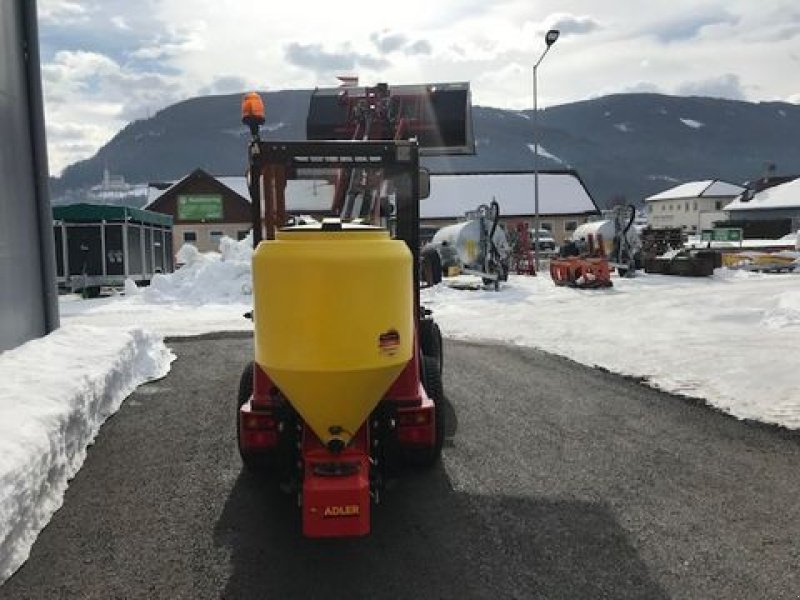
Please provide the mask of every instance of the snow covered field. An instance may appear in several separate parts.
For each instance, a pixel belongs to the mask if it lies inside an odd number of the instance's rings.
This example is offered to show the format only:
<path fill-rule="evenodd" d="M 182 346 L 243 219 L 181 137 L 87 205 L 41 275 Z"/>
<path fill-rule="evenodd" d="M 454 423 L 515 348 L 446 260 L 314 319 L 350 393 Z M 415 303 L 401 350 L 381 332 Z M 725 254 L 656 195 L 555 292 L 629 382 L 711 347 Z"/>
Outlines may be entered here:
<path fill-rule="evenodd" d="M 800 274 L 765 274 L 718 269 L 713 277 L 696 279 L 659 275 L 641 275 L 634 279 L 614 279 L 614 287 L 606 290 L 582 290 L 556 287 L 547 275 L 531 278 L 512 276 L 508 285 L 498 293 L 491 291 L 462 291 L 440 286 L 426 291 L 423 297 L 448 338 L 499 342 L 540 348 L 587 365 L 596 365 L 621 374 L 642 378 L 654 387 L 706 400 L 710 404 L 739 418 L 750 419 L 800 429 Z"/>
<path fill-rule="evenodd" d="M 423 291 L 423 302 L 432 309 L 446 337 L 535 347 L 611 371 L 641 378 L 661 389 L 700 398 L 734 416 L 800 429 L 800 372 L 797 368 L 800 331 L 800 274 L 765 274 L 719 269 L 713 277 L 696 279 L 643 274 L 632 280 L 615 279 L 613 289 L 583 290 L 555 287 L 546 273 L 536 277 L 512 276 L 499 292 L 456 290 L 445 284 Z M 101 424 L 139 383 L 166 375 L 173 357 L 161 337 L 250 329 L 253 324 L 242 315 L 252 307 L 249 239 L 238 243 L 224 238 L 220 253 L 199 254 L 190 247 L 182 248 L 180 259 L 186 265 L 174 274 L 156 276 L 149 288 L 127 287 L 125 295 L 89 300 L 67 295 L 61 299 L 62 330 L 0 356 L 0 375 L 6 384 L 0 393 L 0 582 L 23 563 L 36 536 L 61 503 L 68 479 L 77 472 Z"/>

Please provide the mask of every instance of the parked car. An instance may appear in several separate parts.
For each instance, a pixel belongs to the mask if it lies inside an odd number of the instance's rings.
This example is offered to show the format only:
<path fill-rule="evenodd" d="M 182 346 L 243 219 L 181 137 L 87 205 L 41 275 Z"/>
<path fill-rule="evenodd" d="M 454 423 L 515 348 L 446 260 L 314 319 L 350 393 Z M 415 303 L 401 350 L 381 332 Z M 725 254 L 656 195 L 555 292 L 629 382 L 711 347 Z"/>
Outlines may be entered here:
<path fill-rule="evenodd" d="M 540 229 L 538 239 L 538 252 L 540 257 L 549 258 L 557 254 L 558 252 L 558 246 L 550 231 L 545 229 Z M 530 232 L 531 250 L 534 251 L 535 241 L 534 231 Z"/>

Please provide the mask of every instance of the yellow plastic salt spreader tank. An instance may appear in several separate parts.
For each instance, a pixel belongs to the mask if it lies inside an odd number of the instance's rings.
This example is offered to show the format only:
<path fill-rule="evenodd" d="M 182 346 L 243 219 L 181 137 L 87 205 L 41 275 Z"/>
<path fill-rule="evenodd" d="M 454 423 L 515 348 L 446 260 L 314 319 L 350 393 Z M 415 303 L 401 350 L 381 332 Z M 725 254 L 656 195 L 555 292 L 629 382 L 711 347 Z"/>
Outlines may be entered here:
<path fill-rule="evenodd" d="M 325 221 L 322 225 L 291 227 L 276 232 L 276 239 L 261 241 L 253 256 L 255 359 L 321 441 L 328 447 L 346 445 L 355 434 L 412 357 L 414 338 L 412 256 L 404 241 L 390 239 L 388 232 L 382 228 Z"/>

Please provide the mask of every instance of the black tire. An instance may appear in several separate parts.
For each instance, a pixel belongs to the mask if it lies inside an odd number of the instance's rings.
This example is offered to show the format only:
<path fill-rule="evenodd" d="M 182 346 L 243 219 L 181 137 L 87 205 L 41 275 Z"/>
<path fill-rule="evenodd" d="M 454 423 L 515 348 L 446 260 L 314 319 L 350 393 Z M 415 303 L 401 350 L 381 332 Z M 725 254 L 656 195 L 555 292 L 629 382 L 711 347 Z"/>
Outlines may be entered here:
<path fill-rule="evenodd" d="M 99 298 L 101 290 L 100 286 L 91 286 L 89 287 L 83 288 L 81 292 L 84 299 L 90 299 Z"/>
<path fill-rule="evenodd" d="M 420 259 L 420 270 L 421 280 L 429 286 L 439 284 L 442 280 L 443 271 L 441 259 L 438 251 L 435 246 L 427 245 L 421 250 Z"/>
<path fill-rule="evenodd" d="M 439 366 L 440 374 L 443 368 L 443 344 L 441 331 L 437 323 L 431 319 L 425 319 L 420 322 L 420 347 L 423 355 L 437 359 Z"/>
<path fill-rule="evenodd" d="M 240 378 L 237 397 L 236 418 L 237 444 L 238 450 L 244 466 L 247 470 L 253 473 L 260 473 L 264 471 L 267 466 L 267 462 L 266 457 L 255 453 L 244 451 L 241 445 L 241 431 L 239 417 L 239 410 L 250 398 L 253 392 L 254 364 L 251 360 L 245 367 Z"/>
<path fill-rule="evenodd" d="M 406 455 L 408 462 L 418 467 L 429 468 L 435 465 L 440 460 L 445 434 L 445 424 L 444 393 L 440 366 L 436 358 L 422 355 L 423 369 L 423 385 L 428 395 L 434 403 L 435 427 L 435 444 L 429 448 L 409 450 Z"/>

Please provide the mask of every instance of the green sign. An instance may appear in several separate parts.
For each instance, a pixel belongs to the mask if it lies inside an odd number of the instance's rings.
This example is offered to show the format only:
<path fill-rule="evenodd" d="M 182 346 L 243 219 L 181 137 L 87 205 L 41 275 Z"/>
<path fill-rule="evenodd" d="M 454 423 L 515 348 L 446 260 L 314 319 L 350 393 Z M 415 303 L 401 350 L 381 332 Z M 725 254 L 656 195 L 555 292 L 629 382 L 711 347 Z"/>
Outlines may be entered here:
<path fill-rule="evenodd" d="M 701 235 L 702 241 L 718 241 L 741 242 L 743 238 L 743 230 L 740 228 L 717 228 L 711 229 L 702 230 Z"/>
<path fill-rule="evenodd" d="M 223 220 L 222 199 L 221 195 L 211 194 L 199 194 L 195 195 L 180 195 L 178 198 L 178 220 L 201 221 L 219 221 Z"/>

